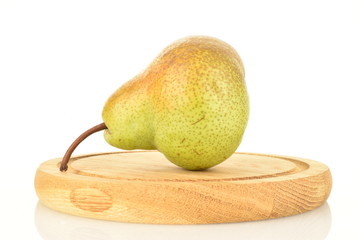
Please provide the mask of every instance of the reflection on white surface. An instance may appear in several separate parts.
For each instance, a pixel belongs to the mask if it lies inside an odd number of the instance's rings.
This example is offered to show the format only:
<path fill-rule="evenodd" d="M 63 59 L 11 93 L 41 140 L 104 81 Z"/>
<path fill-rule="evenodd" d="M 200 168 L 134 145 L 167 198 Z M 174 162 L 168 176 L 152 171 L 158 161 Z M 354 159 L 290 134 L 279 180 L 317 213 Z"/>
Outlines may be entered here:
<path fill-rule="evenodd" d="M 319 240 L 325 239 L 329 231 L 331 224 L 331 213 L 328 203 L 312 211 L 294 216 L 268 220 L 260 221 L 238 223 L 220 224 L 196 225 L 163 225 L 124 223 L 96 220 L 73 216 L 56 212 L 38 203 L 36 207 L 35 216 L 35 222 L 38 230 L 43 239 L 48 240 L 55 240 L 59 239 L 66 240 L 97 240 L 120 239 L 125 240 L 160 239 L 183 239 L 189 240 L 194 239 L 204 239 L 208 240 L 217 239 L 275 239 L 280 240 L 284 239 Z"/>

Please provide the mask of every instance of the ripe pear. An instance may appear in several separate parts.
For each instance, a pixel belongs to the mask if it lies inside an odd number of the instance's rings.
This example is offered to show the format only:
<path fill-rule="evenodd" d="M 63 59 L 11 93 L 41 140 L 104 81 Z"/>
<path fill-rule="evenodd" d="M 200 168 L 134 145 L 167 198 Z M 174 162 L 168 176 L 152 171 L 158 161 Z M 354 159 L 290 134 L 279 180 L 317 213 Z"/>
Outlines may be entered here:
<path fill-rule="evenodd" d="M 214 166 L 222 162 L 231 156 L 239 146 L 248 121 L 249 111 L 249 103 L 246 85 L 244 78 L 245 73 L 241 58 L 231 46 L 216 38 L 201 36 L 194 36 L 178 40 L 163 50 L 149 66 L 146 70 L 139 74 L 115 91 L 107 101 L 103 109 L 102 116 L 104 123 L 99 125 L 96 131 L 105 129 L 104 134 L 105 139 L 110 145 L 122 149 L 156 149 L 163 153 L 172 163 L 189 170 L 203 170 Z"/>

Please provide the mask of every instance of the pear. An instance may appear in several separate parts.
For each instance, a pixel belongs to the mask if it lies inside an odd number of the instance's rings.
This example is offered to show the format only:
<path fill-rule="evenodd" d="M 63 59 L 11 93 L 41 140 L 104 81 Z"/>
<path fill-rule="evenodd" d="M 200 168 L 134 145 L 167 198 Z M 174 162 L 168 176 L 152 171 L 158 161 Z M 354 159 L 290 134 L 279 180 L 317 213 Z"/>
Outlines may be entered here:
<path fill-rule="evenodd" d="M 110 145 L 122 149 L 156 149 L 163 153 L 168 160 L 181 167 L 190 170 L 203 170 L 214 166 L 222 162 L 231 156 L 239 146 L 248 121 L 249 111 L 249 103 L 246 85 L 244 78 L 244 68 L 241 58 L 231 46 L 216 38 L 201 36 L 193 36 L 178 40 L 163 50 L 150 65 L 147 69 L 126 83 L 114 92 L 107 101 L 102 112 L 103 123 L 89 130 L 79 137 L 81 141 L 90 134 L 96 131 L 104 130 L 105 139 Z M 73 150 L 79 142 L 75 142 L 65 155 L 69 158 Z M 61 171 L 67 170 L 66 161 L 64 157 Z"/>

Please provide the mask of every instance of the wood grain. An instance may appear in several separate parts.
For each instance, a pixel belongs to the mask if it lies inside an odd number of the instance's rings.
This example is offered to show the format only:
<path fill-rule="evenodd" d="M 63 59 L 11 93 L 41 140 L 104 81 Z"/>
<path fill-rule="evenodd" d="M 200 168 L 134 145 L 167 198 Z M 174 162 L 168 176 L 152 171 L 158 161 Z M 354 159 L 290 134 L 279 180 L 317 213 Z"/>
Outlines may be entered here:
<path fill-rule="evenodd" d="M 84 155 L 71 158 L 67 172 L 60 172 L 58 168 L 61 158 L 46 161 L 39 166 L 35 178 L 35 186 L 39 199 L 45 206 L 58 211 L 74 215 L 92 218 L 125 222 L 168 224 L 200 224 L 249 221 L 287 216 L 302 213 L 313 209 L 323 204 L 329 196 L 332 185 L 332 180 L 330 171 L 326 165 L 315 161 L 292 157 L 247 153 L 235 153 L 227 160 L 221 164 L 205 171 L 190 171 L 182 169 L 172 164 L 160 153 L 156 151 L 130 151 Z"/>

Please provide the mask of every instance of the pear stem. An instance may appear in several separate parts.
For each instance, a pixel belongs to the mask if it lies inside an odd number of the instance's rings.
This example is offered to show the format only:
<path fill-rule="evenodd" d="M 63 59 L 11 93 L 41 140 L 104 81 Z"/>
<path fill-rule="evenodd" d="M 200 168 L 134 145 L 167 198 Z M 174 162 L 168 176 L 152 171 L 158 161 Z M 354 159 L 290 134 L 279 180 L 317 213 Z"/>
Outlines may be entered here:
<path fill-rule="evenodd" d="M 107 129 L 105 123 L 101 123 L 89 129 L 80 135 L 70 146 L 66 152 L 61 162 L 60 169 L 61 172 L 67 171 L 68 167 L 68 163 L 70 159 L 71 155 L 78 145 L 85 139 L 89 136 L 96 132 Z"/>

